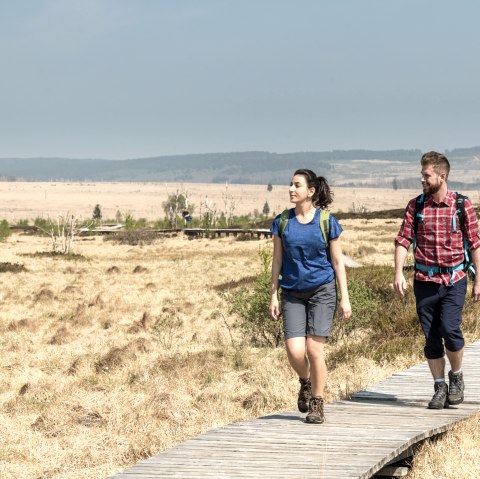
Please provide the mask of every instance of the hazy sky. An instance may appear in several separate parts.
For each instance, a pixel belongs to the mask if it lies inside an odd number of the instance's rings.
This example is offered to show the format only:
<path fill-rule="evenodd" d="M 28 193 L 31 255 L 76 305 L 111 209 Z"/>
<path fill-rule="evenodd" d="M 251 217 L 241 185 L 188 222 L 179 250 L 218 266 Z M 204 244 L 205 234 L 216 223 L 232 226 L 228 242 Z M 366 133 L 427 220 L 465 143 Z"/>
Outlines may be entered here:
<path fill-rule="evenodd" d="M 172 154 L 254 150 L 281 152 L 363 148 L 368 149 L 418 148 L 439 150 L 480 145 L 480 1 L 474 0 L 57 0 L 0 0 L 0 157 L 57 156 L 123 159 Z"/>

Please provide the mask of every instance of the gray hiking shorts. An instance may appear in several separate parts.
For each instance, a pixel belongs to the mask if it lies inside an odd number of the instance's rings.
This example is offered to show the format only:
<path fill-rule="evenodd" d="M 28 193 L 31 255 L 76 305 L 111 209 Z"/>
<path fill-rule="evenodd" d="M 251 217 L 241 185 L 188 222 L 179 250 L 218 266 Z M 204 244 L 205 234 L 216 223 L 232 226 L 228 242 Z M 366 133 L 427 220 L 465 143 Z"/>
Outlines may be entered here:
<path fill-rule="evenodd" d="M 281 305 L 283 317 L 284 334 L 285 340 L 296 337 L 317 336 L 328 337 L 332 325 L 337 303 L 337 292 L 335 278 L 330 282 L 325 284 L 310 292 L 303 292 L 287 290 L 282 290 L 281 295 Z"/>

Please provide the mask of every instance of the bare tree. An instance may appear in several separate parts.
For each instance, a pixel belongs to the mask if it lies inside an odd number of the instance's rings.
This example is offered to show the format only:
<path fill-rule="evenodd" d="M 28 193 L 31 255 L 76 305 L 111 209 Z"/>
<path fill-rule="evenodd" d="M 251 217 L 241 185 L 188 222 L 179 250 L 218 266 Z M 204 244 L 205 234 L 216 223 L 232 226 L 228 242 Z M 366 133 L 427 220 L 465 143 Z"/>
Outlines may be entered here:
<path fill-rule="evenodd" d="M 78 232 L 78 223 L 74 215 L 69 212 L 65 214 L 59 214 L 54 222 L 50 220 L 46 229 L 40 228 L 45 233 L 49 235 L 52 241 L 52 252 L 66 255 L 73 252 L 73 246 L 75 238 Z"/>
<path fill-rule="evenodd" d="M 206 228 L 215 227 L 218 217 L 219 212 L 217 208 L 217 205 L 206 196 L 204 201 L 201 204 L 201 209 L 205 211 L 202 217 L 203 222 Z"/>
<path fill-rule="evenodd" d="M 189 199 L 190 194 L 182 185 L 181 190 L 177 189 L 174 194 L 168 194 L 167 201 L 163 202 L 162 204 L 166 217 L 170 224 L 171 228 L 176 229 L 178 220 L 181 217 L 185 218 L 187 216 L 182 213 L 188 212 L 190 213 L 193 211 L 194 205 L 190 204 Z M 168 186 L 166 183 L 165 185 L 168 193 Z"/>
<path fill-rule="evenodd" d="M 234 195 L 229 194 L 228 187 L 228 183 L 226 183 L 225 188 L 225 192 L 222 193 L 222 197 L 224 205 L 224 214 L 227 219 L 227 225 L 230 226 L 233 224 L 234 216 L 234 212 L 237 206 L 237 199 L 232 196 Z"/>

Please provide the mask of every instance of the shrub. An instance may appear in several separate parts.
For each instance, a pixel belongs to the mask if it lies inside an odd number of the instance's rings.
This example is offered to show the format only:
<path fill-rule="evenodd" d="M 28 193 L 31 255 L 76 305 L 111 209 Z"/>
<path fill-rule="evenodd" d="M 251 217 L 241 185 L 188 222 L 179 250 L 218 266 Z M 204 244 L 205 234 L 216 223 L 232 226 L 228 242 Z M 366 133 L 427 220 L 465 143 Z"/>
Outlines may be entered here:
<path fill-rule="evenodd" d="M 413 292 L 410 286 L 404 298 L 400 298 L 393 292 L 393 267 L 370 266 L 363 268 L 348 269 L 347 274 L 349 293 L 352 306 L 352 317 L 345 322 L 338 312 L 335 318 L 330 337 L 332 343 L 347 339 L 343 348 L 330 358 L 330 362 L 341 361 L 344 355 L 359 354 L 379 362 L 401 354 L 418 355 L 422 353 L 422 333 L 418 323 Z M 272 254 L 270 249 L 264 248 L 260 250 L 262 269 L 254 278 L 253 284 L 235 288 L 235 284 L 219 293 L 230 303 L 229 314 L 238 314 L 241 320 L 235 325 L 241 329 L 245 341 L 254 346 L 262 346 L 277 347 L 283 342 L 282 321 L 274 321 L 267 312 L 270 299 L 271 276 L 270 267 Z M 412 283 L 412 272 L 406 274 L 407 282 Z"/>
<path fill-rule="evenodd" d="M 240 321 L 237 326 L 241 329 L 244 340 L 253 346 L 263 346 L 278 347 L 283 341 L 282 320 L 275 320 L 269 315 L 268 306 L 270 301 L 271 279 L 271 272 L 270 268 L 272 256 L 270 248 L 264 246 L 259 252 L 262 265 L 261 271 L 257 274 L 252 288 L 246 287 L 242 287 L 237 290 L 221 293 L 227 300 L 230 303 L 229 314 L 238 314 L 240 317 Z"/>
<path fill-rule="evenodd" d="M 148 224 L 147 220 L 144 218 L 135 219 L 132 213 L 126 213 L 124 219 L 123 218 L 124 225 L 126 230 L 135 230 L 139 229 L 146 228 Z"/>
<path fill-rule="evenodd" d="M 50 230 L 53 226 L 53 222 L 49 219 L 47 219 L 42 217 L 38 217 L 34 219 L 34 226 L 35 226 L 44 233 L 47 234 L 46 232 Z"/>
<path fill-rule="evenodd" d="M 11 235 L 11 231 L 8 223 L 5 219 L 0 222 L 0 241 L 3 242 Z"/>
<path fill-rule="evenodd" d="M 179 335 L 181 330 L 183 326 L 183 320 L 175 315 L 171 316 L 167 314 L 163 314 L 156 320 L 152 328 L 158 339 L 165 349 L 171 349 L 174 339 Z"/>
<path fill-rule="evenodd" d="M 159 219 L 155 221 L 154 226 L 155 229 L 166 229 L 170 228 L 170 225 L 169 221 L 165 218 L 163 219 Z"/>
<path fill-rule="evenodd" d="M 96 204 L 94 209 L 93 211 L 92 218 L 99 221 L 102 219 L 102 215 L 101 206 L 98 204 Z"/>
<path fill-rule="evenodd" d="M 27 270 L 23 264 L 16 263 L 2 262 L 0 264 L 0 273 L 7 272 L 11 272 L 15 273 L 27 271 Z"/>
<path fill-rule="evenodd" d="M 364 356 L 380 361 L 398 353 L 400 346 L 404 348 L 403 352 L 409 354 L 417 354 L 422 334 L 417 319 L 414 295 L 412 289 L 412 273 L 406 273 L 406 279 L 410 286 L 403 299 L 394 293 L 392 284 L 394 272 L 393 267 L 377 266 L 370 266 L 366 268 L 348 269 L 347 273 L 349 293 L 352 306 L 352 317 L 347 321 L 343 320 L 338 313 L 335 318 L 330 340 L 336 341 L 356 333 L 368 333 L 357 335 L 363 338 L 360 347 Z"/>

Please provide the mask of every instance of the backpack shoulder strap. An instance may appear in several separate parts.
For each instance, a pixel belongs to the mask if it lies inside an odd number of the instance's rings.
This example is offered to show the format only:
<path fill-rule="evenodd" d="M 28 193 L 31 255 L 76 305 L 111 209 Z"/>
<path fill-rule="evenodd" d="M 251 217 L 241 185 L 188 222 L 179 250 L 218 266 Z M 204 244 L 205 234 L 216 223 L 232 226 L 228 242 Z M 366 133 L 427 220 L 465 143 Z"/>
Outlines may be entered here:
<path fill-rule="evenodd" d="M 465 216 L 465 207 L 464 200 L 469 197 L 456 192 L 456 214 L 458 217 L 459 222 L 461 230 L 465 238 L 465 226 L 464 222 Z M 455 232 L 456 231 L 456 227 L 455 220 L 454 218 L 453 228 Z"/>
<path fill-rule="evenodd" d="M 329 242 L 330 224 L 330 211 L 326 210 L 320 210 L 319 219 L 319 226 L 327 248 L 328 249 Z M 279 226 L 279 230 L 280 236 L 281 238 L 286 228 L 290 213 L 291 209 L 286 209 L 280 214 Z"/>
<path fill-rule="evenodd" d="M 416 198 L 413 220 L 413 227 L 414 235 L 415 237 L 418 229 L 418 224 L 420 219 L 423 219 L 423 212 L 425 201 L 425 194 L 423 193 Z"/>
<path fill-rule="evenodd" d="M 327 250 L 329 245 L 330 222 L 330 211 L 321 209 L 323 210 L 320 210 L 319 220 L 321 232 L 325 242 Z"/>
<path fill-rule="evenodd" d="M 286 227 L 289 217 L 290 213 L 290 209 L 285 209 L 281 214 L 279 222 L 279 232 L 281 238 Z"/>
<path fill-rule="evenodd" d="M 471 258 L 471 253 L 469 249 L 465 226 L 465 205 L 464 200 L 469 197 L 456 192 L 456 214 L 454 217 L 458 216 L 458 218 L 463 237 L 464 253 L 464 268 L 467 274 L 472 278 L 474 278 L 476 274 L 472 259 Z M 455 225 L 452 226 L 455 227 Z"/>

